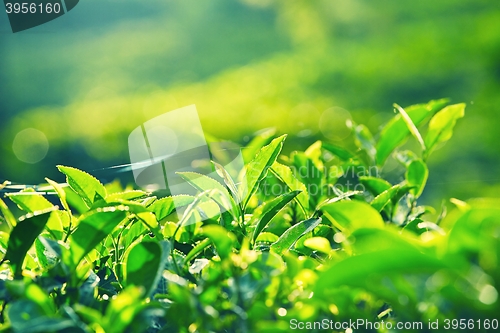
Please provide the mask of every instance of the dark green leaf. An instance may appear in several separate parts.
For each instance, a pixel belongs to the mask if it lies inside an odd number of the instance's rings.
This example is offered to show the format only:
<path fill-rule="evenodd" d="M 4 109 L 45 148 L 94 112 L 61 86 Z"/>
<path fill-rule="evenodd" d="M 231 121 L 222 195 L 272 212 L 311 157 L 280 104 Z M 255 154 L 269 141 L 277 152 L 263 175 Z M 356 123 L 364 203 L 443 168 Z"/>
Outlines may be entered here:
<path fill-rule="evenodd" d="M 149 241 L 142 241 L 137 243 L 128 250 L 126 254 L 124 267 L 125 269 L 124 279 L 126 285 L 134 285 L 143 287 L 146 295 L 150 295 L 155 288 L 162 274 L 165 263 L 162 259 L 164 257 L 164 252 L 159 242 Z M 167 248 L 167 253 L 169 252 Z"/>
<path fill-rule="evenodd" d="M 84 333 L 82 329 L 76 327 L 74 321 L 69 319 L 50 317 L 44 314 L 40 308 L 39 305 L 34 302 L 27 299 L 22 299 L 13 303 L 8 307 L 7 316 L 9 319 L 11 326 L 16 333 L 35 333 L 58 332 L 65 332 Z"/>
<path fill-rule="evenodd" d="M 14 227 L 17 223 L 17 222 L 11 211 L 10 211 L 8 207 L 3 200 L 0 199 L 0 210 L 2 213 L 6 221 L 10 228 Z"/>
<path fill-rule="evenodd" d="M 36 239 L 43 230 L 52 212 L 57 208 L 52 207 L 48 209 L 29 214 L 24 217 L 20 218 L 20 222 L 15 226 L 10 235 L 8 245 L 7 252 L 3 260 L 9 260 L 14 273 L 18 276 L 21 274 L 23 262 L 28 251 L 31 247 Z"/>

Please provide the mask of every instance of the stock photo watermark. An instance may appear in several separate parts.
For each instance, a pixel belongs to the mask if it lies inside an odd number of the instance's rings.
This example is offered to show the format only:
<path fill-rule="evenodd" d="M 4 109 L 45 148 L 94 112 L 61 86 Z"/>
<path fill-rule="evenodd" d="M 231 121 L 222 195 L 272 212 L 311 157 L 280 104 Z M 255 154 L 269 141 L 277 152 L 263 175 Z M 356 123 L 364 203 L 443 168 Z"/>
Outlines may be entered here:
<path fill-rule="evenodd" d="M 9 20 L 13 33 L 15 33 L 29 29 L 44 24 L 57 18 L 71 11 L 79 2 L 79 0 L 27 0 L 4 0 L 5 10 Z"/>
<path fill-rule="evenodd" d="M 224 158 L 218 158 L 214 151 L 221 149 L 217 143 L 209 145 L 207 141 L 195 106 L 191 105 L 165 113 L 146 122 L 135 129 L 129 136 L 128 142 L 131 167 L 136 184 L 140 187 L 149 191 L 162 190 L 168 190 L 171 195 L 196 195 L 196 190 L 178 174 L 182 172 L 190 172 L 200 176 L 206 176 L 217 179 L 219 176 L 210 161 L 218 163 L 236 178 L 238 173 L 244 168 L 244 161 L 240 149 L 223 149 L 226 153 Z M 182 216 L 183 207 L 176 207 L 177 215 Z M 246 184 L 244 176 L 241 184 Z"/>
<path fill-rule="evenodd" d="M 236 201 L 245 196 L 245 187 L 247 183 L 245 164 L 240 146 L 228 147 L 216 142 L 207 142 L 195 105 L 191 105 L 165 113 L 147 121 L 133 130 L 128 139 L 129 154 L 131 163 L 130 168 L 134 176 L 135 183 L 140 187 L 148 191 L 167 190 L 170 195 L 197 195 L 196 189 L 182 178 L 179 173 L 189 172 L 196 177 L 206 176 L 216 179 L 223 177 L 217 171 L 211 161 L 221 166 L 233 180 L 243 188 L 243 195 L 232 198 Z M 349 192 L 365 192 L 365 186 L 357 180 L 363 176 L 379 177 L 379 170 L 376 166 L 367 167 L 360 165 L 339 166 L 335 165 L 320 167 L 310 165 L 298 166 L 291 165 L 292 173 L 299 179 L 315 179 L 320 181 L 315 182 L 305 182 L 305 189 L 309 195 L 314 197 L 326 193 L 330 195 L 337 195 Z M 287 185 L 281 182 L 262 182 L 258 190 L 264 197 L 277 196 L 287 192 Z M 182 215 L 184 207 L 176 207 L 178 214 Z M 324 186 L 330 181 L 334 185 Z M 321 181 L 322 177 L 326 178 L 326 182 Z"/>
<path fill-rule="evenodd" d="M 474 332 L 481 331 L 497 331 L 499 328 L 499 319 L 444 319 L 428 320 L 427 322 L 417 321 L 412 321 L 402 322 L 381 320 L 379 321 L 370 321 L 366 319 L 360 319 L 344 321 L 336 321 L 329 319 L 324 319 L 320 321 L 300 321 L 296 319 L 289 320 L 289 328 L 292 330 L 321 330 L 330 331 L 334 330 L 349 333 L 371 330 L 384 331 L 397 330 L 414 331 L 416 332 L 425 330 L 436 331 L 448 330 L 459 331 L 470 331 Z"/>

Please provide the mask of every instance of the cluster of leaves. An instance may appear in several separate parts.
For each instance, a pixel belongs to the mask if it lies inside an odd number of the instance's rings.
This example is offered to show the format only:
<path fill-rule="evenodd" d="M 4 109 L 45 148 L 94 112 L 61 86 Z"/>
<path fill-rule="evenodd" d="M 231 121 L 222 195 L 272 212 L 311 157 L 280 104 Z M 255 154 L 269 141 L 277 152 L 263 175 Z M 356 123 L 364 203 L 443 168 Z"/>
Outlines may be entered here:
<path fill-rule="evenodd" d="M 0 206 L 8 232 L 1 232 L 0 249 L 3 255 L 0 277 L 1 321 L 4 332 L 290 332 L 290 320 L 309 321 L 327 319 L 337 321 L 356 319 L 400 321 L 452 318 L 491 318 L 500 311 L 496 290 L 500 284 L 498 261 L 500 257 L 500 205 L 488 199 L 466 202 L 452 199 L 456 207 L 450 215 L 416 203 L 429 177 L 426 160 L 436 147 L 450 139 L 455 122 L 464 115 L 464 104 L 448 105 L 446 99 L 404 108 L 394 105 L 398 113 L 375 138 L 364 125 L 351 124 L 355 134 L 356 153 L 325 142 L 316 142 L 305 151 L 280 156 L 286 136 L 275 138 L 272 132 L 262 132 L 243 151 L 248 162 L 236 180 L 223 166 L 213 163 L 220 180 L 189 172 L 180 173 L 182 178 L 198 190 L 198 194 L 158 198 L 149 193 L 135 190 L 122 191 L 116 183 L 104 185 L 88 174 L 74 168 L 59 166 L 69 186 L 46 179 L 59 199 L 61 208 L 40 195 L 23 192 L 8 195 L 27 214 L 16 220 L 2 200 Z M 406 169 L 401 183 L 393 184 L 370 171 L 382 167 L 391 154 Z M 418 152 L 397 150 L 412 135 L 422 147 Z M 357 185 L 355 190 L 341 186 L 349 177 Z M 354 167 L 357 175 L 347 175 Z"/>

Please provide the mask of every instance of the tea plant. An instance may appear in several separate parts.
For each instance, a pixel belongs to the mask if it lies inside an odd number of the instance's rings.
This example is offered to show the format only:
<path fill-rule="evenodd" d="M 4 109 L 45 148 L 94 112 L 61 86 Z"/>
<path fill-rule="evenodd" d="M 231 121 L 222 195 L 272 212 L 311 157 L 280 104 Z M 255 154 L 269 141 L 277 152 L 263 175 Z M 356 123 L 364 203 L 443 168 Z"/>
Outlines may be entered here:
<path fill-rule="evenodd" d="M 160 198 L 140 190 L 124 190 L 116 183 L 104 185 L 86 172 L 59 165 L 69 187 L 46 178 L 59 200 L 56 206 L 40 194 L 10 193 L 7 197 L 27 214 L 16 219 L 4 202 L 0 201 L 4 231 L 0 233 L 1 267 L 0 276 L 1 322 L 3 332 L 287 332 L 313 321 L 345 322 L 363 319 L 372 322 L 439 321 L 442 325 L 446 319 L 467 319 L 467 325 L 487 324 L 493 329 L 500 312 L 497 290 L 500 284 L 498 261 L 500 257 L 500 205 L 493 199 L 451 200 L 456 207 L 449 214 L 418 203 L 428 178 L 427 161 L 436 148 L 451 138 L 456 121 L 464 115 L 465 104 L 448 105 L 445 99 L 405 108 L 395 105 L 398 114 L 374 137 L 365 125 L 351 124 L 356 152 L 319 140 L 303 152 L 294 152 L 289 156 L 280 155 L 286 136 L 274 137 L 273 132 L 263 132 L 254 138 L 243 151 L 247 164 L 236 180 L 220 165 L 213 163 L 220 179 L 189 172 L 180 173 L 181 177 L 199 191 L 196 196 L 183 195 Z M 405 171 L 387 175 L 391 181 L 382 178 L 381 171 L 389 158 L 397 160 Z M 409 137 L 417 141 L 419 149 L 412 151 L 399 149 Z M 360 331 L 384 332 L 389 330 L 360 328 Z M 178 207 L 184 207 L 182 216 L 175 214 Z M 321 331 L 318 326 L 307 331 Z"/>

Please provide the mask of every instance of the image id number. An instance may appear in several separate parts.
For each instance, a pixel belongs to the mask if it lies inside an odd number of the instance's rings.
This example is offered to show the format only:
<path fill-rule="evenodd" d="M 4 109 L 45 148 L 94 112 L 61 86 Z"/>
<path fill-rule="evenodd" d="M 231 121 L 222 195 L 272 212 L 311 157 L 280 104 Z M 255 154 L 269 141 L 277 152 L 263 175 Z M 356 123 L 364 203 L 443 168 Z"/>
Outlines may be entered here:
<path fill-rule="evenodd" d="M 20 13 L 24 14 L 31 13 L 31 14 L 40 13 L 38 14 L 44 13 L 48 14 L 55 13 L 60 13 L 61 9 L 60 3 L 53 3 L 55 4 L 49 3 L 41 4 L 33 3 L 6 3 L 6 10 L 7 14 L 15 13 L 16 14 Z"/>

